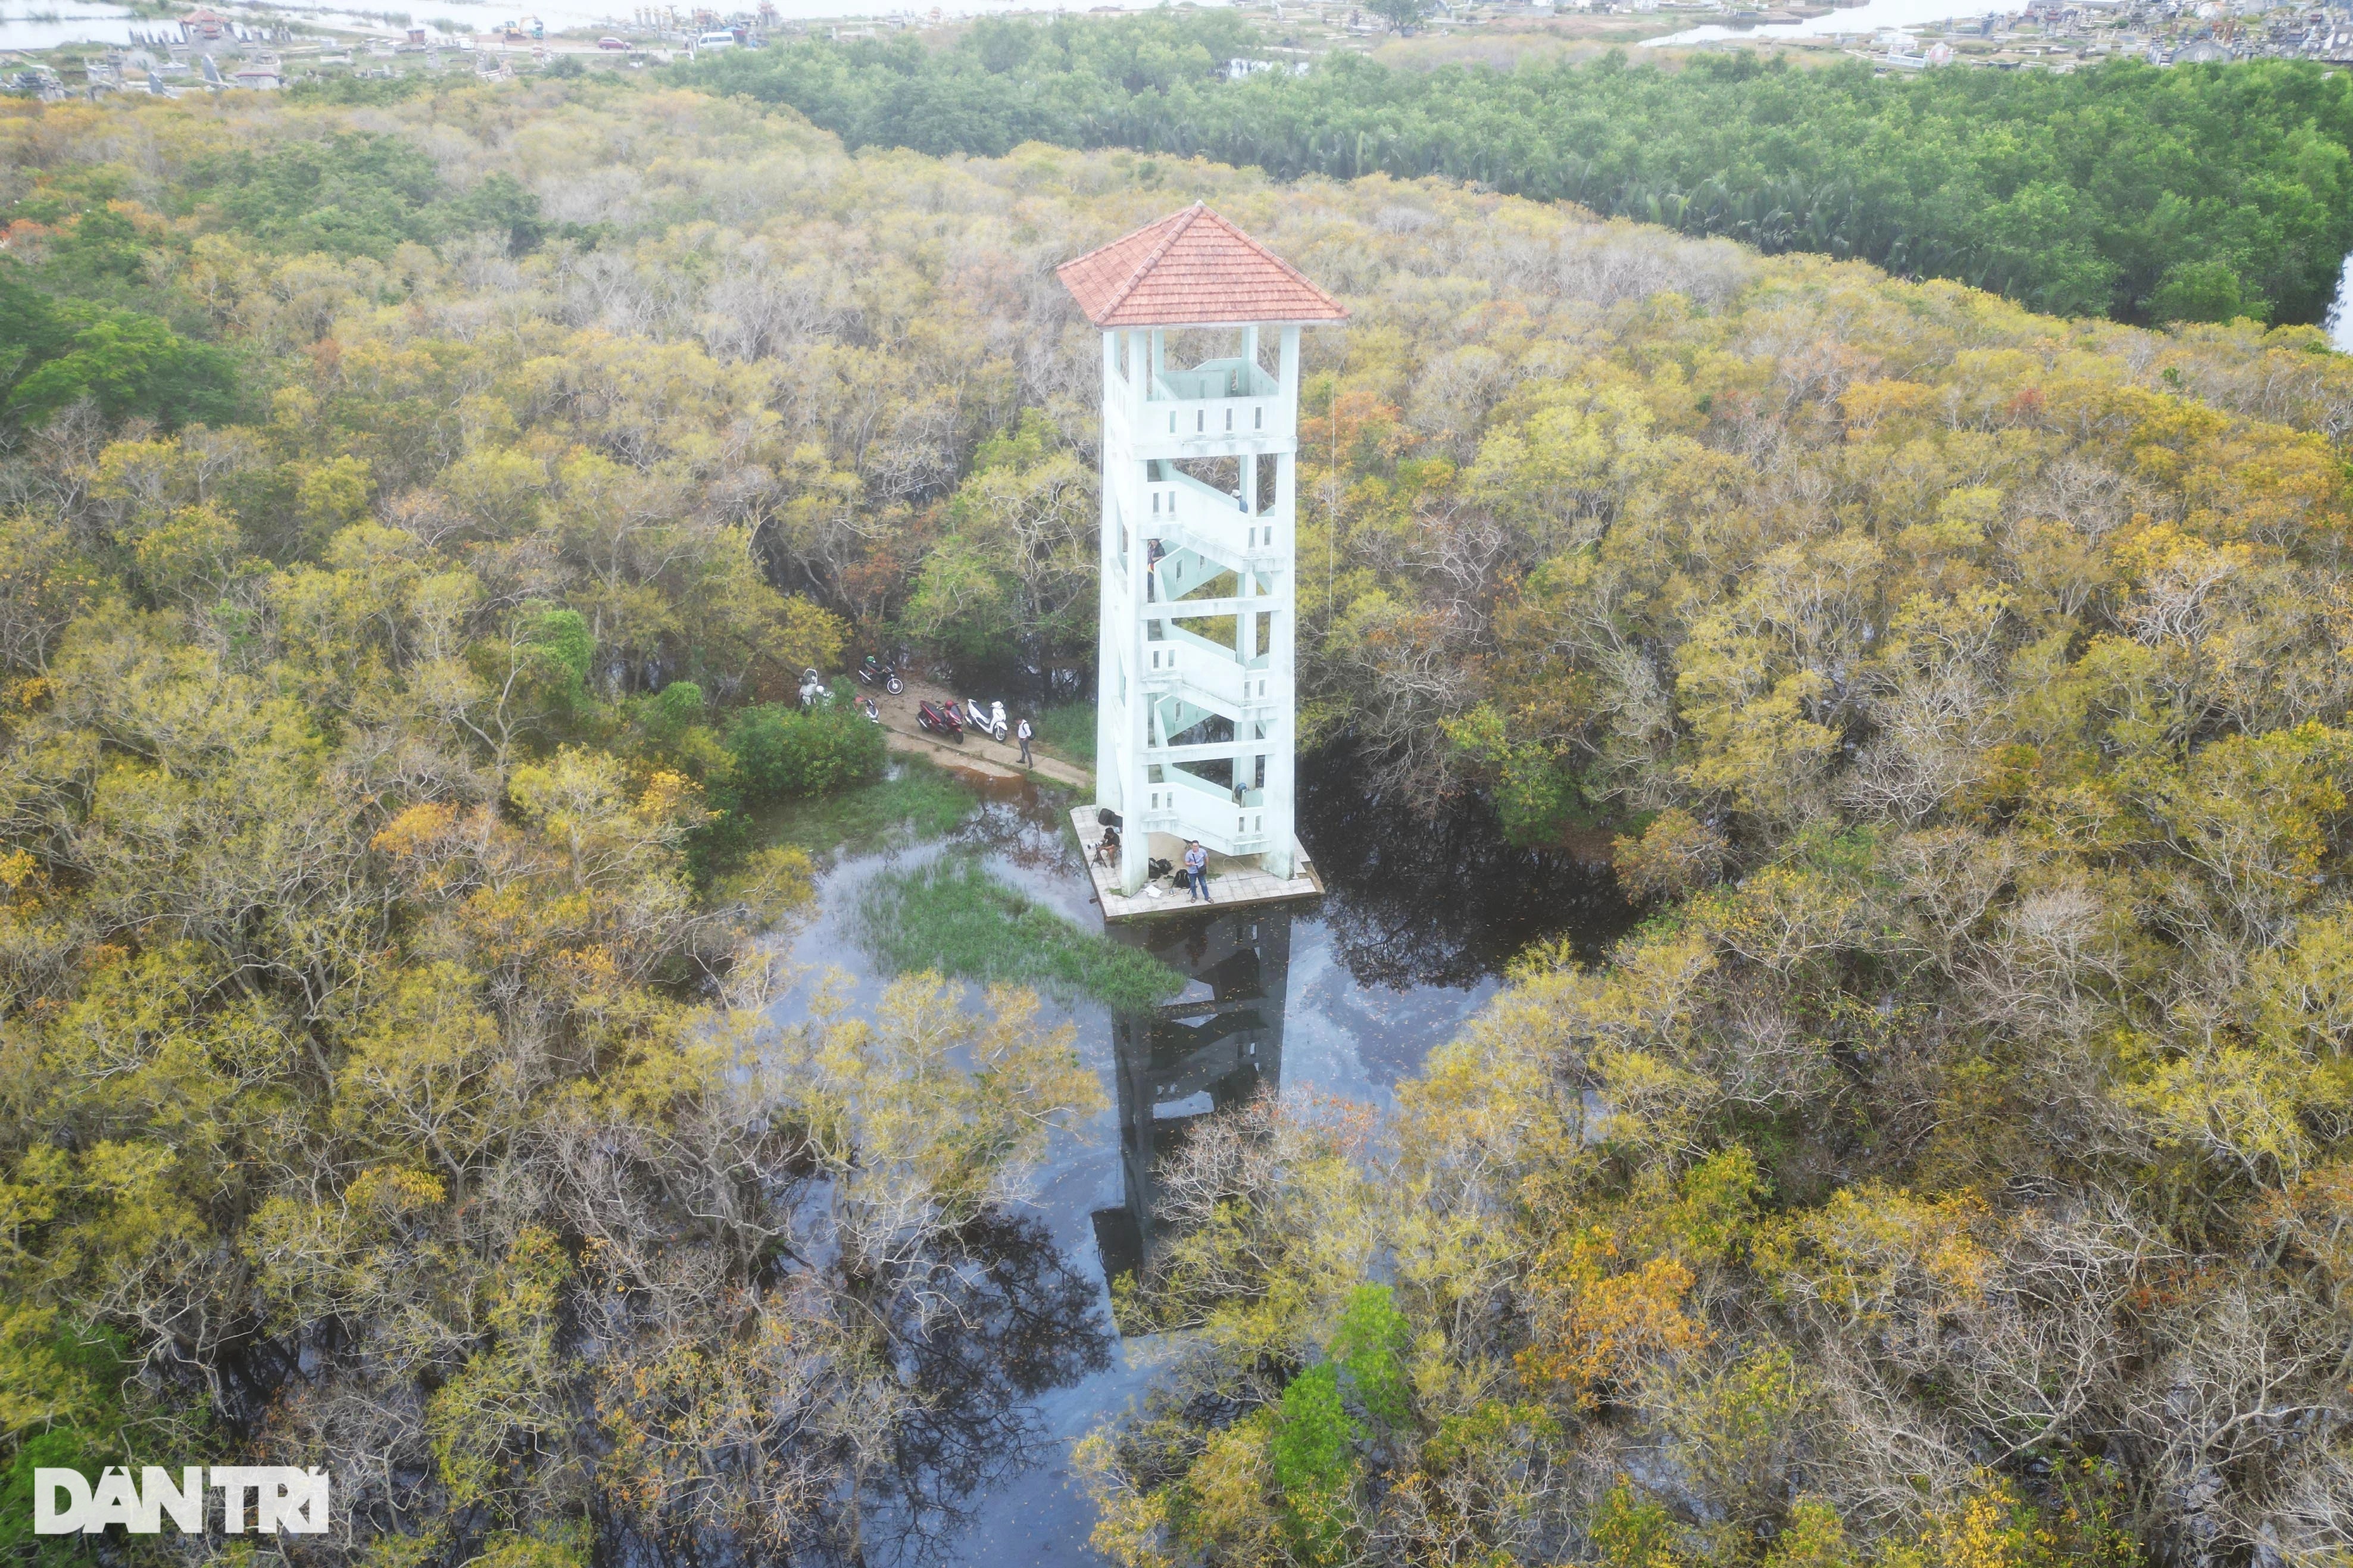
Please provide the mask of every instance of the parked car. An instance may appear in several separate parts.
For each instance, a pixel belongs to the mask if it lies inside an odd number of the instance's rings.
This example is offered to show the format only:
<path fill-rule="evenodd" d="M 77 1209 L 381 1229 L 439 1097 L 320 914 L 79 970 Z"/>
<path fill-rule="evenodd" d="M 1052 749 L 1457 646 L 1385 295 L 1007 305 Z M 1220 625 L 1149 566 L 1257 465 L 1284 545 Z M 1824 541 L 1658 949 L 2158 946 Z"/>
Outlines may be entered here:
<path fill-rule="evenodd" d="M 626 50 L 630 47 L 623 40 L 617 37 L 607 37 L 598 39 L 596 47 L 601 50 Z"/>

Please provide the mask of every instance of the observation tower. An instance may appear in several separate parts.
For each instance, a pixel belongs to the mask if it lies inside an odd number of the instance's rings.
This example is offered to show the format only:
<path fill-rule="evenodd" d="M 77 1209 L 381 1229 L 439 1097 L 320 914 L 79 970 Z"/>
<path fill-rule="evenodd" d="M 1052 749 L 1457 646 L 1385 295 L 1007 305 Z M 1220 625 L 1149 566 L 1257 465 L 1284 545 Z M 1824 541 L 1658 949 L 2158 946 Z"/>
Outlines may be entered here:
<path fill-rule="evenodd" d="M 1187 838 L 1212 852 L 1212 897 L 1221 903 L 1308 896 L 1318 890 L 1294 837 L 1295 464 L 1301 328 L 1345 320 L 1345 310 L 1286 262 L 1199 203 L 1059 267 L 1058 276 L 1103 335 L 1097 799 L 1125 823 L 1116 872 L 1097 877 L 1107 919 L 1145 910 L 1138 901 L 1151 858 L 1177 859 Z M 1100 833 L 1086 812 L 1081 832 L 1090 849 Z"/>

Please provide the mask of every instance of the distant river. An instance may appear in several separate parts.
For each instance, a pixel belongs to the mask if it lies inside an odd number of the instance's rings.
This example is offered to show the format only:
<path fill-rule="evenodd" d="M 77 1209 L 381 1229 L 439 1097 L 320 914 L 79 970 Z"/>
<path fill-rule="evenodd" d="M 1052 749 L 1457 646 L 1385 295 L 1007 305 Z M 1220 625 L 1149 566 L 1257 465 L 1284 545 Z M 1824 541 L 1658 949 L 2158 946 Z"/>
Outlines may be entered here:
<path fill-rule="evenodd" d="M 1995 11 L 2016 8 L 1989 0 L 1871 0 L 1865 5 L 1834 10 L 1829 15 L 1789 25 L 1734 27 L 1711 23 L 1642 42 L 1641 47 L 1683 46 L 1729 38 L 1807 37 L 1822 37 L 1849 34 L 1870 37 L 1883 28 L 1918 29 L 1940 28 L 1946 21 L 1978 17 Z"/>

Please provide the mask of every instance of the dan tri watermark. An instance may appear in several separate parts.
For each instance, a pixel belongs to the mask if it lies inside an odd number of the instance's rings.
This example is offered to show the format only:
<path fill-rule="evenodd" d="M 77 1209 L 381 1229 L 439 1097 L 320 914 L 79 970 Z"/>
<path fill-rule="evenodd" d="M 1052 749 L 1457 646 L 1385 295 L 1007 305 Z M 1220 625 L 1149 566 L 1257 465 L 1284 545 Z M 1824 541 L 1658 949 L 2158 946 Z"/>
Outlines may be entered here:
<path fill-rule="evenodd" d="M 208 1527 L 208 1493 L 220 1492 L 219 1525 L 226 1533 L 245 1533 L 248 1525 L 260 1533 L 317 1534 L 329 1529 L 330 1483 L 323 1469 L 280 1467 L 183 1467 L 176 1475 L 162 1467 L 146 1466 L 135 1482 L 126 1468 L 110 1466 L 93 1486 L 78 1469 L 37 1468 L 35 1472 L 35 1531 L 37 1535 L 97 1534 L 118 1524 L 132 1534 L 159 1534 L 167 1517 L 182 1533 L 204 1533 Z"/>

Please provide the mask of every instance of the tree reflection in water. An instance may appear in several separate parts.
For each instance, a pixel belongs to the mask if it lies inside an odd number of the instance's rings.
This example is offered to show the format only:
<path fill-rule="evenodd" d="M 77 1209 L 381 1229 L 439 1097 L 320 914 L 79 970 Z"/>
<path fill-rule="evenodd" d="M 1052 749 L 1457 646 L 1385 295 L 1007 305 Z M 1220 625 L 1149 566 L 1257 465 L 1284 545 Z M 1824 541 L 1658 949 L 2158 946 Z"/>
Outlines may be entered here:
<path fill-rule="evenodd" d="M 1112 1020 L 1124 1205 L 1092 1215 L 1107 1277 L 1141 1272 L 1157 1240 L 1154 1175 L 1195 1125 L 1279 1086 L 1294 919 L 1319 923 L 1330 931 L 1335 955 L 1358 987 L 1404 993 L 1431 987 L 1463 991 L 1495 974 L 1529 942 L 1567 934 L 1580 956 L 1592 962 L 1635 918 L 1607 868 L 1585 865 L 1570 855 L 1512 847 L 1484 802 L 1468 802 L 1435 823 L 1412 815 L 1399 803 L 1367 795 L 1345 748 L 1329 748 L 1302 761 L 1300 824 L 1327 894 L 1314 903 L 1149 917 L 1109 928 L 1189 977 L 1192 983 L 1172 1005 Z"/>
<path fill-rule="evenodd" d="M 1035 1216 L 989 1210 L 963 1228 L 958 1254 L 939 1258 L 933 1277 L 899 1294 L 895 1333 L 912 1400 L 896 1430 L 894 1461 L 884 1477 L 893 1510 L 909 1526 L 902 1556 L 925 1556 L 969 1522 L 968 1500 L 1036 1464 L 1043 1458 L 1045 1435 L 1034 1401 L 1110 1365 L 1108 1327 L 1101 1313 L 1101 1285 L 1057 1246 L 1048 1227 Z"/>
<path fill-rule="evenodd" d="M 1336 956 L 1360 985 L 1400 990 L 1427 985 L 1466 987 L 1500 972 L 1514 955 L 1536 940 L 1567 934 L 1583 961 L 1594 962 L 1635 920 L 1610 871 L 1562 852 L 1525 849 L 1509 844 L 1486 802 L 1468 799 L 1434 822 L 1414 814 L 1401 801 L 1366 792 L 1363 774 L 1344 742 L 1302 758 L 1298 773 L 1300 835 L 1327 888 L 1319 912 L 1332 932 Z"/>
<path fill-rule="evenodd" d="M 1110 927 L 1116 939 L 1136 944 L 1190 978 L 1176 1000 L 1157 1009 L 1117 1015 L 1112 1024 L 1124 1205 L 1092 1215 L 1107 1279 L 1139 1273 L 1155 1240 L 1154 1173 L 1194 1124 L 1279 1086 L 1293 915 L 1289 906 L 1264 906 L 1217 913 L 1162 916 Z"/>
<path fill-rule="evenodd" d="M 631 1568 L 746 1568 L 765 1563 L 873 1568 L 949 1563 L 988 1495 L 1048 1458 L 1050 1436 L 1037 1400 L 1110 1366 L 1101 1282 L 1067 1255 L 1040 1219 L 991 1207 L 870 1276 L 805 1275 L 798 1287 L 814 1298 L 829 1298 L 849 1334 L 828 1333 L 826 1307 L 812 1300 L 808 1332 L 777 1347 L 797 1361 L 797 1375 L 747 1394 L 730 1431 L 697 1429 L 705 1441 L 653 1520 L 607 1514 L 601 1521 L 598 1560 Z M 763 1511 L 763 1500 L 786 1505 L 781 1512 Z"/>

